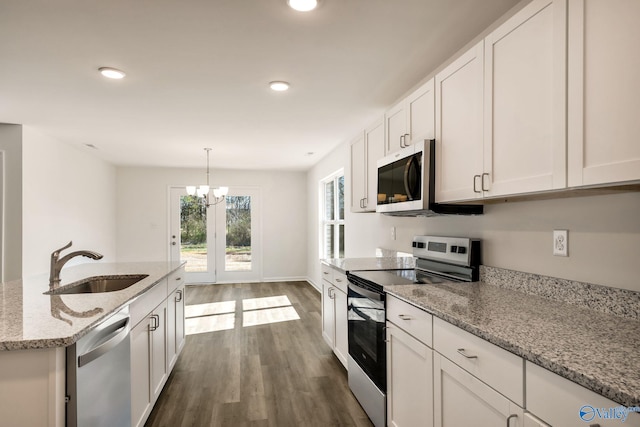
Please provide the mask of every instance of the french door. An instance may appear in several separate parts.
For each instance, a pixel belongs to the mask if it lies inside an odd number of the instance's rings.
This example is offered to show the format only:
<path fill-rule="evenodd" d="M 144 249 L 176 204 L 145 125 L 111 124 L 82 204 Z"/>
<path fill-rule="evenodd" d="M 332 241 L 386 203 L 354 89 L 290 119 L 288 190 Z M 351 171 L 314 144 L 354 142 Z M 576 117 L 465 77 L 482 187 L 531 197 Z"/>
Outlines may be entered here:
<path fill-rule="evenodd" d="M 206 208 L 197 196 L 189 196 L 184 188 L 174 187 L 170 190 L 171 217 L 170 234 L 170 256 L 172 261 L 186 261 L 185 278 L 187 283 L 220 283 L 258 281 L 262 280 L 262 260 L 260 208 L 260 192 L 258 188 L 230 188 L 227 196 L 219 203 Z"/>
<path fill-rule="evenodd" d="M 262 257 L 260 209 L 260 189 L 252 187 L 231 187 L 223 203 L 217 205 L 216 218 L 216 253 L 217 275 L 218 282 L 223 283 L 253 282 L 262 280 Z"/>
<path fill-rule="evenodd" d="M 186 261 L 185 272 L 185 283 L 216 283 L 215 233 L 216 211 L 213 207 L 207 209 L 202 203 L 200 197 L 188 195 L 184 187 L 171 187 L 170 192 L 170 261 Z"/>

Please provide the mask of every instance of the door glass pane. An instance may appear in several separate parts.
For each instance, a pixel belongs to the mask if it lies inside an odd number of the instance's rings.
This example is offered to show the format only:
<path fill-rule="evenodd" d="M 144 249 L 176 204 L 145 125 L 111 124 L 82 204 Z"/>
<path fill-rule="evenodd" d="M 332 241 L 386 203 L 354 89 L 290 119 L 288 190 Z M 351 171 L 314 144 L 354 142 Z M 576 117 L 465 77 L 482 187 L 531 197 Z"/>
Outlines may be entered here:
<path fill-rule="evenodd" d="M 251 196 L 226 196 L 226 240 L 225 263 L 225 271 L 251 271 L 252 266 L 251 257 Z"/>
<path fill-rule="evenodd" d="M 324 189 L 325 195 L 325 220 L 332 220 L 335 218 L 335 214 L 334 210 L 335 206 L 334 183 L 333 180 L 324 184 L 325 190 Z"/>
<path fill-rule="evenodd" d="M 187 261 L 185 272 L 207 272 L 207 210 L 198 196 L 180 196 L 180 261 Z"/>
<path fill-rule="evenodd" d="M 338 235 L 339 233 L 338 240 L 338 248 L 339 258 L 344 258 L 344 224 L 340 224 L 338 227 Z"/>
<path fill-rule="evenodd" d="M 340 220 L 344 219 L 344 176 L 340 176 L 338 179 L 338 219 Z"/>

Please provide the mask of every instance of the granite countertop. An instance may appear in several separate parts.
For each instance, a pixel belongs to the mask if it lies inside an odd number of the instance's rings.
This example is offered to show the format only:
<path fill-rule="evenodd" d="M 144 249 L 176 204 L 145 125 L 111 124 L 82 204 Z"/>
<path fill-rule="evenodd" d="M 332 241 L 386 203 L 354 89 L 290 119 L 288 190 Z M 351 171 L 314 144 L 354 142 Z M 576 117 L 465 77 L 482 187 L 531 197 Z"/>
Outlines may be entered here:
<path fill-rule="evenodd" d="M 92 294 L 44 295 L 49 289 L 48 274 L 0 284 L 0 350 L 12 350 L 63 347 L 73 344 L 93 327 L 151 288 L 165 277 L 178 269 L 182 264 L 178 262 L 106 263 L 94 262 L 66 268 L 61 271 L 62 287 L 91 276 L 134 274 L 148 274 L 148 276 L 130 287 L 120 291 Z"/>
<path fill-rule="evenodd" d="M 447 283 L 435 285 L 395 285 L 385 286 L 385 291 L 469 332 L 612 400 L 628 407 L 640 406 L 640 321 L 616 316 L 590 309 L 480 282 L 468 283 Z"/>
<path fill-rule="evenodd" d="M 345 258 L 323 259 L 322 262 L 343 273 L 344 275 L 348 271 L 390 270 L 414 269 L 415 265 L 415 258 L 411 257 L 371 257 L 367 258 Z"/>

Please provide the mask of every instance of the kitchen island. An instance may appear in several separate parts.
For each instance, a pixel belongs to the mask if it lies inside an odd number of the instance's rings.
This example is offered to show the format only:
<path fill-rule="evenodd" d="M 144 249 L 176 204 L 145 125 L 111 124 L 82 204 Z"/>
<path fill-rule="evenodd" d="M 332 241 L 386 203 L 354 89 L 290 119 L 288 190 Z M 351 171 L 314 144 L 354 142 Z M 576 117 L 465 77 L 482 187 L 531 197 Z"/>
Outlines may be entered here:
<path fill-rule="evenodd" d="M 65 426 L 65 349 L 114 313 L 127 306 L 132 307 L 132 325 L 142 320 L 145 315 L 147 295 L 154 294 L 153 304 L 162 297 L 164 302 L 182 283 L 183 274 L 178 274 L 170 284 L 168 278 L 182 271 L 182 263 L 160 262 L 126 263 L 102 263 L 96 262 L 65 268 L 61 273 L 62 288 L 88 277 L 145 274 L 145 278 L 125 289 L 113 292 L 81 294 L 50 295 L 44 294 L 49 290 L 48 275 L 43 275 L 5 283 L 0 286 L 0 416 L 6 425 L 37 426 Z M 169 375 L 166 371 L 163 380 Z"/>

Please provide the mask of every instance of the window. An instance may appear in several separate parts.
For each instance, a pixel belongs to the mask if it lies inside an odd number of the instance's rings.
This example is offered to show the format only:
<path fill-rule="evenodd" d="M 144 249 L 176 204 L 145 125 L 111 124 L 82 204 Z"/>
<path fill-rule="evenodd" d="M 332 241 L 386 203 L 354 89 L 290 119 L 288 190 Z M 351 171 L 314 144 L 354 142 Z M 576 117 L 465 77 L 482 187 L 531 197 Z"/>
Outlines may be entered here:
<path fill-rule="evenodd" d="M 321 248 L 320 253 L 322 258 L 344 258 L 344 172 L 340 171 L 320 181 L 321 205 Z"/>

